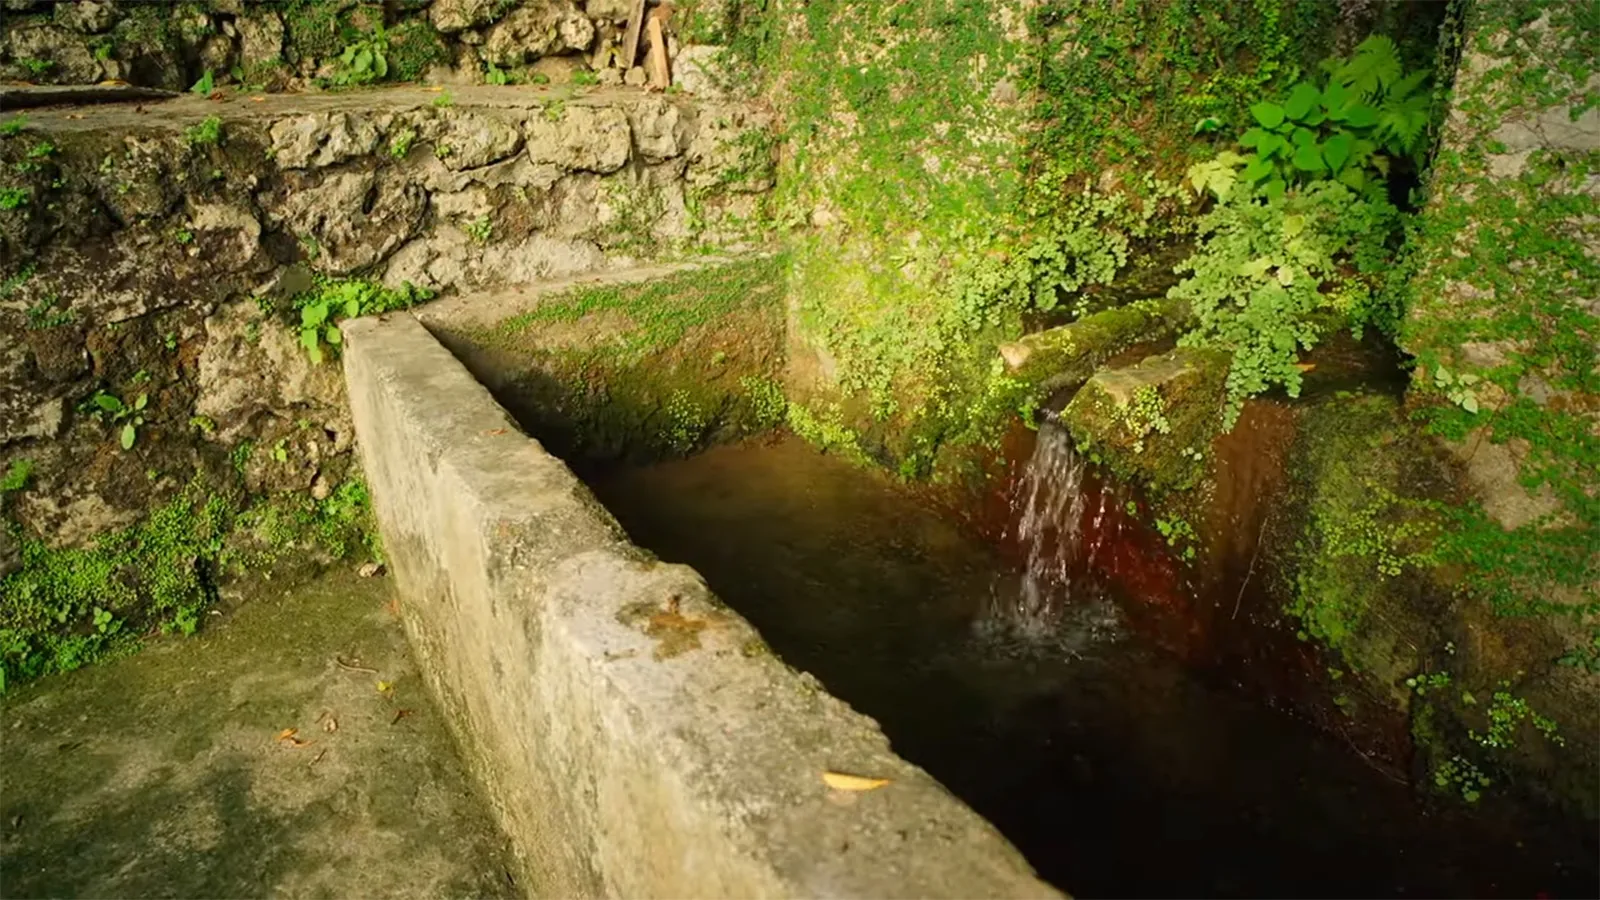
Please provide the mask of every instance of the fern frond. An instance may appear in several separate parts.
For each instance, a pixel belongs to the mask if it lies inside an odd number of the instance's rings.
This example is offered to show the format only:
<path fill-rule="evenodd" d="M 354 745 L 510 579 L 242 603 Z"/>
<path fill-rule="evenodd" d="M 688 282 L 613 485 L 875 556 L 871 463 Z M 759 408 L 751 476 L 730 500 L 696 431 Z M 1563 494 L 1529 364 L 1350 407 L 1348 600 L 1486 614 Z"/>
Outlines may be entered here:
<path fill-rule="evenodd" d="M 1396 144 L 1407 154 L 1414 152 L 1417 142 L 1428 124 L 1429 99 L 1425 94 L 1406 97 L 1398 97 L 1385 103 L 1381 109 L 1377 125 L 1379 133 Z"/>
<path fill-rule="evenodd" d="M 1353 90 L 1364 99 L 1370 99 L 1384 89 L 1400 80 L 1402 69 L 1397 47 L 1393 40 L 1381 35 L 1373 35 L 1362 41 L 1351 58 L 1334 75 L 1335 80 Z"/>

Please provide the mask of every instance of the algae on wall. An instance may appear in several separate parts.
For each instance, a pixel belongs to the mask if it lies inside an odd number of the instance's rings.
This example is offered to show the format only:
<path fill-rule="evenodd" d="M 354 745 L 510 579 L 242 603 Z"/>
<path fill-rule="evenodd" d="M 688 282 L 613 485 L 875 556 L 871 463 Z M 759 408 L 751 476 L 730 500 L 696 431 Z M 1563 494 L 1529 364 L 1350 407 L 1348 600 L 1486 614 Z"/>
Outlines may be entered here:
<path fill-rule="evenodd" d="M 769 430 L 784 422 L 787 405 L 779 382 L 784 362 L 780 278 L 786 261 L 779 255 L 684 264 L 645 280 L 600 280 L 539 296 L 532 307 L 491 321 L 459 319 L 446 310 L 424 310 L 421 319 L 473 372 L 531 435 L 570 463 L 624 459 L 637 462 L 690 454 L 711 443 L 745 437 Z"/>
<path fill-rule="evenodd" d="M 1399 342 L 1418 362 L 1409 394 L 1418 419 L 1460 468 L 1469 502 L 1430 511 L 1440 532 L 1432 552 L 1461 599 L 1460 620 L 1472 626 L 1457 643 L 1461 658 L 1435 660 L 1466 692 L 1495 696 L 1495 704 L 1457 704 L 1451 716 L 1433 716 L 1432 732 L 1451 731 L 1471 753 L 1442 759 L 1435 769 L 1455 773 L 1463 764 L 1502 768 L 1551 791 L 1591 817 L 1600 816 L 1593 787 L 1600 772 L 1600 416 L 1600 307 L 1595 300 L 1600 271 L 1600 97 L 1600 58 L 1594 39 L 1600 15 L 1594 3 L 1479 1 L 1468 7 L 1451 110 L 1427 187 L 1428 199 L 1413 235 L 1408 309 Z"/>

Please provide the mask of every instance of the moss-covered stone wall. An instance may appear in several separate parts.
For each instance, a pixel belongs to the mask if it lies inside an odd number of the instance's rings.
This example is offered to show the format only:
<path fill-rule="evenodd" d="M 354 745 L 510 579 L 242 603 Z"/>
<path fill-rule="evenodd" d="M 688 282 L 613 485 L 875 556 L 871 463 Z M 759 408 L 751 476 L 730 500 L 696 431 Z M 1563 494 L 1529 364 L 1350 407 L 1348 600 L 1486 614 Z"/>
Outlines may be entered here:
<path fill-rule="evenodd" d="M 1031 328 L 1130 300 L 1104 288 L 1137 278 L 1141 263 L 1159 271 L 1173 264 L 1147 252 L 1157 244 L 1183 239 L 1195 197 L 1177 182 L 1193 159 L 1216 152 L 1215 130 L 1243 126 L 1250 102 L 1291 82 L 1331 50 L 1341 30 L 1372 24 L 1341 22 L 1332 4 L 1262 2 L 1229 7 L 1183 2 L 1045 4 L 943 0 L 932 3 L 810 3 L 800 12 L 757 3 L 735 4 L 732 50 L 780 99 L 786 138 L 777 220 L 795 228 L 790 276 L 792 389 L 802 408 L 879 461 L 915 477 L 961 478 L 994 446 L 1016 408 L 1038 400 L 1000 369 L 995 347 Z M 1158 278 L 1145 297 L 1164 293 Z"/>

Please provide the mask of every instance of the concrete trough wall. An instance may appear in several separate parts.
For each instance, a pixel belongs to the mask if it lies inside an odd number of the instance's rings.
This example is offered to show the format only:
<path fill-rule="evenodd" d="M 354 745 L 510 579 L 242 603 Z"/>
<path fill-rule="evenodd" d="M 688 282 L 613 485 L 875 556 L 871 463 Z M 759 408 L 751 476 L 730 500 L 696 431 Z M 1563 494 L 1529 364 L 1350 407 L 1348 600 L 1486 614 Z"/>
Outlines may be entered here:
<path fill-rule="evenodd" d="M 924 772 L 894 755 L 875 724 L 772 656 L 750 624 L 716 600 L 693 569 L 657 562 L 634 545 L 565 465 L 524 434 L 468 373 L 409 313 L 346 323 L 344 366 L 361 454 L 412 645 L 464 753 L 522 860 L 522 886 L 532 895 L 696 898 L 804 896 L 913 897 L 1057 896 L 996 831 Z M 831 790 L 820 779 L 829 770 L 892 779 L 880 789 L 857 793 Z"/>

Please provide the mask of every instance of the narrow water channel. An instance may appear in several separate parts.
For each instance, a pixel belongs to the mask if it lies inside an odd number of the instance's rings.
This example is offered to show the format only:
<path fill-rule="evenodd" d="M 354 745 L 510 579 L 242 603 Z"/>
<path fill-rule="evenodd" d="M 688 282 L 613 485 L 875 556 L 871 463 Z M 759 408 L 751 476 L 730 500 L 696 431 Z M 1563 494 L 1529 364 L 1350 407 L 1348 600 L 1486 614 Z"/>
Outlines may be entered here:
<path fill-rule="evenodd" d="M 696 566 L 719 595 L 753 622 L 783 659 L 819 678 L 831 692 L 879 721 L 900 754 L 925 768 L 1008 835 L 1047 880 L 1078 896 L 1588 896 L 1594 888 L 1594 862 L 1580 835 L 1541 833 L 1464 808 L 1427 808 L 1389 774 L 1373 770 L 1336 740 L 1207 678 L 1130 634 L 1111 599 L 1086 593 L 1052 614 L 1048 628 L 1018 628 L 999 610 L 1038 610 L 1038 597 L 1024 594 L 1022 574 L 897 484 L 789 439 L 719 447 L 691 459 L 590 475 L 590 484 L 635 540 L 666 559 Z"/>

